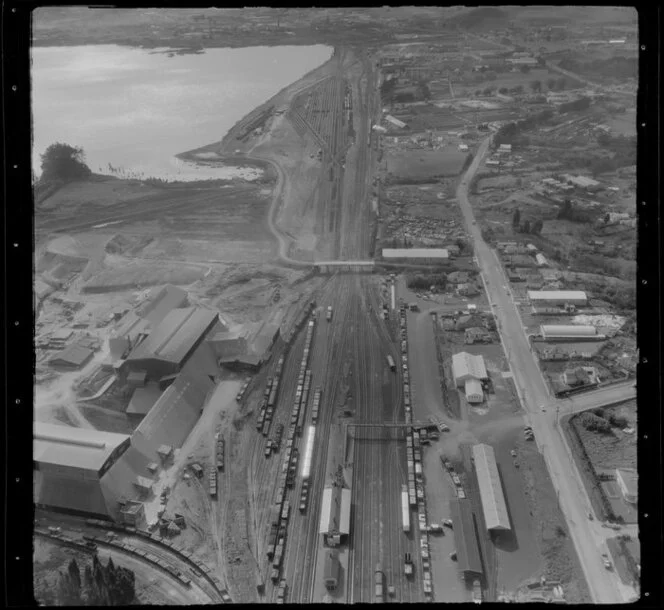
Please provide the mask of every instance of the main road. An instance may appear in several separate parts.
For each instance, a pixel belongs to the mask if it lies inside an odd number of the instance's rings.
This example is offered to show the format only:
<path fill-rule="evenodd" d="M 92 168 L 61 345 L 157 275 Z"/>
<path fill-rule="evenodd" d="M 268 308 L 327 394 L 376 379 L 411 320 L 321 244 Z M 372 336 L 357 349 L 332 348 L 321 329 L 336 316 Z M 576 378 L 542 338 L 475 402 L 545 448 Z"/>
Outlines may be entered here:
<path fill-rule="evenodd" d="M 492 136 L 483 141 L 457 189 L 457 198 L 469 233 L 473 239 L 475 253 L 487 294 L 496 317 L 500 334 L 522 405 L 529 414 L 538 444 L 542 451 L 573 541 L 593 600 L 597 603 L 622 603 L 627 601 L 614 580 L 614 576 L 605 569 L 595 539 L 588 527 L 587 507 L 589 503 L 585 489 L 579 485 L 578 473 L 557 425 L 555 415 L 547 411 L 542 411 L 541 406 L 552 403 L 552 397 L 533 354 L 517 309 L 507 290 L 507 281 L 500 263 L 494 253 L 485 242 L 475 221 L 468 195 L 469 185 L 489 147 Z"/>

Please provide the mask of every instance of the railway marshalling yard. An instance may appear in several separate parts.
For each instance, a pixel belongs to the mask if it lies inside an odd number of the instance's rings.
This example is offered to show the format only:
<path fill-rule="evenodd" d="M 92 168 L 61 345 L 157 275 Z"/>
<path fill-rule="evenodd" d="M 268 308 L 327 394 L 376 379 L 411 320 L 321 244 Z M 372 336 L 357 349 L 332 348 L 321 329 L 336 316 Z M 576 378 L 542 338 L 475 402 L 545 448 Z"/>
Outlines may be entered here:
<path fill-rule="evenodd" d="M 155 571 L 164 576 L 176 602 L 425 602 L 447 602 L 513 600 L 626 601 L 635 593 L 588 550 L 606 544 L 610 532 L 586 517 L 593 510 L 576 474 L 564 484 L 565 468 L 576 471 L 572 455 L 558 453 L 564 440 L 557 416 L 631 399 L 633 382 L 609 386 L 601 396 L 570 397 L 561 408 L 543 381 L 524 381 L 517 357 L 533 359 L 531 350 L 511 338 L 518 309 L 503 304 L 507 291 L 468 205 L 468 188 L 488 148 L 491 135 L 474 129 L 473 160 L 459 154 L 455 135 L 443 155 L 457 170 L 440 173 L 446 209 L 453 209 L 455 237 L 475 248 L 458 259 L 459 268 L 481 271 L 478 297 L 410 291 L 400 272 L 425 273 L 427 265 L 380 264 L 377 244 L 390 241 L 380 228 L 382 197 L 388 198 L 390 178 L 383 160 L 385 136 L 373 125 L 385 125 L 380 52 L 338 47 L 330 60 L 249 114 L 218 143 L 185 153 L 184 157 L 261 166 L 263 183 L 166 191 L 168 211 L 155 219 L 155 211 L 165 195 L 158 189 L 89 211 L 72 227 L 62 212 L 46 211 L 36 217 L 37 234 L 47 252 L 73 266 L 74 281 L 63 283 L 68 298 L 84 300 L 92 318 L 110 304 L 91 295 L 112 291 L 118 303 L 129 294 L 121 267 L 131 262 L 139 284 L 157 268 L 164 269 L 164 282 L 185 285 L 193 304 L 219 308 L 227 328 L 270 320 L 280 331 L 244 390 L 244 374 L 221 371 L 196 424 L 176 452 L 161 514 L 180 515 L 187 524 L 170 537 L 157 531 L 156 519 L 147 519 L 152 533 L 39 509 L 38 533 L 74 553 L 85 551 L 82 534 L 95 538 L 99 554 L 129 561 L 152 604 L 169 599 L 154 581 Z M 464 351 L 483 356 L 491 383 L 479 408 L 455 397 L 458 411 L 450 407 L 449 394 L 458 392 L 440 353 Z M 491 531 L 470 448 L 480 442 L 494 448 L 510 525 L 506 531 Z M 473 313 L 499 320 L 494 344 L 453 348 L 456 341 L 440 323 L 450 313 Z M 133 433 L 132 424 L 110 401 L 102 406 L 68 405 L 69 423 Z M 461 522 L 437 528 L 453 517 L 455 505 L 471 512 L 472 528 L 463 532 Z M 53 304 L 43 303 L 42 331 L 59 318 Z M 224 439 L 223 468 L 215 467 L 215 437 Z M 536 443 L 524 437 L 524 425 L 534 429 Z M 413 575 L 405 574 L 405 557 L 413 559 Z M 43 420 L 62 422 L 55 408 Z M 88 367 L 74 380 L 80 382 L 95 369 Z M 197 478 L 193 465 L 202 464 L 204 478 Z M 407 510 L 402 506 L 402 489 L 408 490 Z M 116 251 L 98 248 L 113 241 Z M 94 331 L 104 340 L 105 326 Z M 336 550 L 339 564 L 328 558 Z"/>

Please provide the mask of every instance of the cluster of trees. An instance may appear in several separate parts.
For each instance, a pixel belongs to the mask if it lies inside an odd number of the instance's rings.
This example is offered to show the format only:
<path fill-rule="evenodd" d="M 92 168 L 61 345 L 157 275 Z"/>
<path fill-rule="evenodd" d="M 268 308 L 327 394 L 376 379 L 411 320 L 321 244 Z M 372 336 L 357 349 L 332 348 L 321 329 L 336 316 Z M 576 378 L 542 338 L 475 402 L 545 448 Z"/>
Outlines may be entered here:
<path fill-rule="evenodd" d="M 560 207 L 557 215 L 557 219 L 562 219 L 569 220 L 573 222 L 584 223 L 588 223 L 592 222 L 592 218 L 588 213 L 574 208 L 570 199 L 565 199 L 562 206 Z"/>
<path fill-rule="evenodd" d="M 501 127 L 496 133 L 494 137 L 494 144 L 497 148 L 501 144 L 513 144 L 522 139 L 521 132 L 526 131 L 543 123 L 551 119 L 555 115 L 551 109 L 545 109 L 522 120 L 517 122 L 509 123 Z"/>
<path fill-rule="evenodd" d="M 597 298 L 608 302 L 612 304 L 617 308 L 621 310 L 634 310 L 636 307 L 636 286 L 632 283 L 617 285 L 606 284 L 592 288 L 593 296 Z"/>
<path fill-rule="evenodd" d="M 514 211 L 512 219 L 512 227 L 516 232 L 536 235 L 540 235 L 543 228 L 543 219 L 538 219 L 533 221 L 525 220 L 521 223 L 521 216 L 520 211 L 517 207 Z"/>
<path fill-rule="evenodd" d="M 567 86 L 567 80 L 563 75 L 562 77 L 556 78 L 550 77 L 552 78 L 547 79 L 546 84 L 548 91 L 560 91 L 564 90 Z"/>
<path fill-rule="evenodd" d="M 627 427 L 629 423 L 626 417 L 617 415 L 611 412 L 607 409 L 599 408 L 592 411 L 595 415 L 608 421 L 612 427 L 623 428 Z"/>
<path fill-rule="evenodd" d="M 617 79 L 636 78 L 638 74 L 638 58 L 632 57 L 617 56 L 605 59 L 599 59 L 587 62 L 583 62 L 568 58 L 563 59 L 559 63 L 560 67 L 571 72 L 596 76 L 612 77 Z"/>
<path fill-rule="evenodd" d="M 40 179 L 41 182 L 46 183 L 55 181 L 68 182 L 76 180 L 84 179 L 90 176 L 92 172 L 85 162 L 85 153 L 81 147 L 74 147 L 64 143 L 57 142 L 50 145 L 41 156 L 41 167 L 42 173 Z"/>
<path fill-rule="evenodd" d="M 605 419 L 591 412 L 587 412 L 582 414 L 579 421 L 586 430 L 599 432 L 605 434 L 611 433 L 611 424 Z"/>
<path fill-rule="evenodd" d="M 636 136 L 632 137 L 618 136 L 613 137 L 607 134 L 603 134 L 597 137 L 598 144 L 613 153 L 613 157 L 608 157 L 595 160 L 590 165 L 590 169 L 593 175 L 597 176 L 603 173 L 608 173 L 624 167 L 628 167 L 636 164 L 637 158 L 637 143 Z"/>
<path fill-rule="evenodd" d="M 577 100 L 561 104 L 558 109 L 560 114 L 568 112 L 579 111 L 584 110 L 590 107 L 591 99 L 586 97 L 582 97 Z"/>
<path fill-rule="evenodd" d="M 75 559 L 71 560 L 65 572 L 60 572 L 55 591 L 55 601 L 57 605 L 68 606 L 125 606 L 135 603 L 135 576 L 133 571 L 122 567 L 116 567 L 110 557 L 105 567 L 95 554 L 92 565 L 86 565 L 81 578 L 81 571 Z"/>
<path fill-rule="evenodd" d="M 446 274 L 442 273 L 427 273 L 425 274 L 408 274 L 406 279 L 407 287 L 411 289 L 424 290 L 428 289 L 432 286 L 442 290 L 446 287 L 447 279 Z"/>

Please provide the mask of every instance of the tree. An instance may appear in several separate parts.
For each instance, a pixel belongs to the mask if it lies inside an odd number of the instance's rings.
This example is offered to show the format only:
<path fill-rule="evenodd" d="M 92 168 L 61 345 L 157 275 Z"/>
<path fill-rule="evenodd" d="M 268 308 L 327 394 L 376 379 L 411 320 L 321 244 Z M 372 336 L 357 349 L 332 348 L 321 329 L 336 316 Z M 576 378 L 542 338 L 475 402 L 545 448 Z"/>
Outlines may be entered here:
<path fill-rule="evenodd" d="M 42 181 L 60 180 L 66 182 L 86 178 L 91 174 L 91 170 L 85 163 L 85 155 L 83 149 L 79 147 L 74 147 L 67 144 L 57 142 L 50 145 L 41 156 Z"/>
<path fill-rule="evenodd" d="M 542 219 L 538 219 L 533 222 L 531 229 L 532 234 L 540 235 L 543 228 L 543 221 Z"/>
<path fill-rule="evenodd" d="M 530 86 L 532 90 L 535 94 L 537 92 L 541 92 L 541 90 L 542 84 L 540 80 L 534 80 L 530 82 Z"/>
<path fill-rule="evenodd" d="M 525 220 L 521 228 L 521 232 L 526 233 L 530 233 L 531 229 L 530 221 L 529 220 Z"/>
<path fill-rule="evenodd" d="M 567 81 L 565 77 L 561 77 L 556 80 L 556 88 L 559 90 L 564 90 L 566 86 L 567 82 Z"/>
<path fill-rule="evenodd" d="M 547 88 L 550 90 L 554 90 L 556 83 L 556 82 L 555 78 L 548 78 L 546 82 Z"/>
<path fill-rule="evenodd" d="M 520 67 L 520 71 L 525 74 L 530 72 L 530 68 L 529 66 L 524 64 Z"/>
<path fill-rule="evenodd" d="M 507 95 L 509 90 L 508 89 L 507 87 L 502 87 L 498 89 L 498 92 L 503 95 Z"/>
<path fill-rule="evenodd" d="M 491 87 L 488 87 L 484 89 L 482 93 L 483 93 L 484 96 L 492 95 L 491 94 L 493 90 Z"/>
<path fill-rule="evenodd" d="M 518 227 L 520 223 L 520 212 L 519 208 L 516 208 L 513 213 L 512 223 L 513 227 Z"/>

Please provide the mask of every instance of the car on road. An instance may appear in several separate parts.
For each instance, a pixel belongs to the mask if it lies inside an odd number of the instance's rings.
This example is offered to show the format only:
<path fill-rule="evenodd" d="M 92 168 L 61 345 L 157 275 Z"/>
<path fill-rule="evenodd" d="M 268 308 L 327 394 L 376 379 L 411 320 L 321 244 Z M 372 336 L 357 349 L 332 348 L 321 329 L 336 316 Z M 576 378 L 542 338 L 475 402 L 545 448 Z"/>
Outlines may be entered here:
<path fill-rule="evenodd" d="M 516 451 L 515 450 L 511 450 L 510 453 L 511 456 L 515 458 L 517 455 Z"/>
<path fill-rule="evenodd" d="M 222 601 L 224 601 L 224 603 L 232 603 L 232 600 L 230 596 L 226 590 L 222 590 L 221 593 Z"/>
<path fill-rule="evenodd" d="M 450 519 L 444 519 L 442 522 L 444 526 L 451 528 L 453 528 L 453 521 Z"/>
<path fill-rule="evenodd" d="M 590 512 L 589 511 L 588 516 L 589 520 L 592 521 L 594 520 L 593 514 Z"/>
<path fill-rule="evenodd" d="M 545 405 L 540 405 L 540 408 L 542 412 L 546 412 L 546 408 Z"/>

